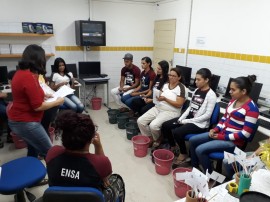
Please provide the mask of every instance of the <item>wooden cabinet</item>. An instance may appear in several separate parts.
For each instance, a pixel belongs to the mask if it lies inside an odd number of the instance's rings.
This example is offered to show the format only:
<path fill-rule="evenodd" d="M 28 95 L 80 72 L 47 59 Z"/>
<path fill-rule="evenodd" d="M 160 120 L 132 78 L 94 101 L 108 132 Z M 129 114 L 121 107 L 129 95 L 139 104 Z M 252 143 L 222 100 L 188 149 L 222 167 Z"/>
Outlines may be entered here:
<path fill-rule="evenodd" d="M 25 39 L 29 40 L 34 39 L 32 38 L 39 39 L 52 37 L 55 35 L 51 34 L 42 34 L 26 33 L 0 33 L 0 37 L 3 38 L 9 38 L 20 39 L 25 40 Z M 22 54 L 0 54 L 0 58 L 21 58 Z M 46 54 L 46 57 L 50 57 L 55 55 L 54 54 Z"/>

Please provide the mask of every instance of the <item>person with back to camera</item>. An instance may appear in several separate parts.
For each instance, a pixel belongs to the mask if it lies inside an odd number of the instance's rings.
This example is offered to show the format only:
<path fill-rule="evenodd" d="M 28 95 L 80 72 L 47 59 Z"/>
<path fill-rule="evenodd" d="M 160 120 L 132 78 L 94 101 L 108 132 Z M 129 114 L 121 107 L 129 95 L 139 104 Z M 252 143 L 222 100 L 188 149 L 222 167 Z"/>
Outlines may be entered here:
<path fill-rule="evenodd" d="M 210 130 L 210 131 L 193 137 L 189 139 L 192 167 L 198 167 L 200 162 L 205 172 L 208 168 L 208 172 L 211 173 L 213 169 L 208 154 L 212 152 L 220 152 L 226 151 L 232 153 L 237 145 L 240 149 L 251 136 L 254 131 L 258 118 L 259 114 L 259 110 L 256 104 L 252 100 L 249 96 L 252 86 L 256 79 L 256 75 L 252 75 L 247 77 L 240 77 L 233 79 L 230 85 L 230 94 L 232 98 L 227 107 L 225 113 L 215 128 Z"/>
<path fill-rule="evenodd" d="M 50 86 L 54 91 L 58 90 L 61 86 L 66 85 L 69 87 L 74 88 L 74 80 L 72 72 L 69 72 L 66 65 L 65 61 L 62 58 L 58 57 L 60 58 L 56 58 L 54 62 L 54 67 L 56 71 L 52 76 L 52 80 L 50 84 Z M 68 107 L 70 109 L 78 113 L 82 113 L 84 109 L 84 106 L 78 97 L 73 93 L 68 95 L 64 98 L 65 100 L 64 105 Z"/>
<path fill-rule="evenodd" d="M 56 128 L 61 130 L 62 132 L 61 138 L 63 146 L 58 145 L 54 146 L 50 149 L 46 158 L 47 169 L 49 182 L 49 186 L 67 186 L 90 187 L 96 188 L 102 191 L 106 201 L 113 202 L 117 201 L 122 202 L 125 200 L 125 187 L 123 179 L 118 174 L 112 174 L 112 168 L 110 160 L 105 156 L 101 142 L 99 132 L 98 134 L 97 129 L 89 115 L 76 113 L 70 110 L 65 110 L 58 115 L 55 122 Z M 94 147 L 95 153 L 90 153 L 89 151 L 92 143 Z M 69 175 L 70 171 L 74 174 Z"/>
<path fill-rule="evenodd" d="M 154 148 L 159 146 L 161 140 L 160 137 L 161 133 L 160 130 L 162 123 L 166 121 L 176 117 L 180 115 L 180 111 L 185 101 L 186 97 L 186 90 L 185 86 L 181 83 L 182 79 L 180 70 L 176 68 L 171 68 L 169 75 L 169 83 L 165 84 L 160 92 L 160 95 L 156 96 L 158 103 L 153 107 L 137 119 L 138 126 L 142 135 L 147 135 L 150 139 L 150 146 L 152 145 Z"/>
<path fill-rule="evenodd" d="M 161 131 L 164 138 L 168 139 L 169 144 L 172 151 L 175 151 L 176 147 L 175 141 L 180 148 L 180 154 L 174 163 L 175 165 L 179 165 L 187 160 L 187 156 L 188 158 L 185 142 L 185 136 L 188 134 L 199 134 L 208 130 L 211 116 L 215 106 L 216 102 L 216 96 L 214 92 L 210 87 L 212 75 L 210 70 L 206 68 L 202 68 L 196 72 L 196 76 L 195 81 L 197 88 L 194 92 L 191 99 L 189 107 L 186 110 L 180 117 L 181 118 L 176 118 L 163 123 Z"/>
<path fill-rule="evenodd" d="M 140 79 L 140 85 L 136 88 L 135 88 L 133 92 L 127 95 L 122 96 L 121 101 L 127 106 L 131 109 L 132 109 L 132 101 L 137 98 L 141 98 L 141 96 L 145 96 L 152 88 L 156 75 L 152 67 L 152 60 L 148 57 L 144 57 L 141 59 L 141 63 L 143 71 L 141 72 Z"/>
<path fill-rule="evenodd" d="M 128 53 L 123 57 L 125 66 L 121 69 L 121 73 L 120 86 L 112 89 L 111 92 L 111 94 L 116 104 L 120 107 L 120 112 L 129 111 L 129 109 L 125 107 L 124 103 L 121 102 L 121 96 L 124 96 L 129 94 L 133 92 L 135 88 L 139 86 L 140 80 L 140 76 L 141 70 L 137 66 L 133 64 L 133 55 L 129 53 Z"/>
<path fill-rule="evenodd" d="M 17 70 L 12 80 L 11 86 L 12 90 L 13 102 L 7 106 L 8 122 L 9 126 L 12 131 L 26 142 L 28 146 L 28 151 L 27 156 L 37 157 L 39 153 L 42 156 L 46 156 L 47 152 L 52 145 L 50 140 L 45 130 L 40 123 L 43 115 L 43 111 L 59 105 L 63 104 L 64 100 L 63 98 L 57 98 L 57 100 L 50 102 L 43 101 L 52 95 L 45 95 L 38 81 L 38 74 L 45 74 L 46 63 L 45 52 L 43 48 L 37 45 L 30 45 L 25 48 L 22 57 L 22 59 L 19 63 L 19 70 Z"/>
<path fill-rule="evenodd" d="M 163 86 L 168 80 L 168 75 L 169 65 L 167 61 L 163 60 L 159 62 L 157 66 L 157 75 L 154 81 L 153 87 L 151 91 L 150 91 L 145 95 L 144 95 L 139 98 L 134 99 L 131 104 L 131 109 L 134 111 L 135 115 L 139 115 L 139 116 L 143 114 L 150 109 L 156 105 L 153 102 L 152 95 L 153 97 L 153 89 L 155 88 L 159 90 L 163 87 Z"/>

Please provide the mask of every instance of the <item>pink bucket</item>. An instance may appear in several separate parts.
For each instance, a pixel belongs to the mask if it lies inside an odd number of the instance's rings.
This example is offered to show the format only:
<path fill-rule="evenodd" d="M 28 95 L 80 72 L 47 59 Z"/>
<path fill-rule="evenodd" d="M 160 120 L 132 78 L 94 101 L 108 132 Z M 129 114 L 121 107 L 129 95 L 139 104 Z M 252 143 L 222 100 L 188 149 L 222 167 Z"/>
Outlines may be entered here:
<path fill-rule="evenodd" d="M 48 132 L 49 130 L 49 135 L 51 142 L 52 144 L 53 142 L 53 140 L 55 136 L 55 128 L 53 127 L 49 127 Z"/>
<path fill-rule="evenodd" d="M 176 196 L 180 197 L 178 198 L 183 198 L 185 197 L 188 190 L 191 190 L 191 187 L 189 185 L 185 184 L 186 183 L 182 180 L 178 181 L 177 179 L 176 181 L 176 173 L 189 172 L 193 171 L 192 170 L 191 168 L 184 168 L 180 167 L 173 170 L 174 187 L 175 192 Z"/>
<path fill-rule="evenodd" d="M 155 169 L 158 174 L 163 175 L 168 175 L 170 173 L 172 164 L 174 158 L 174 154 L 170 151 L 165 149 L 158 149 L 154 151 L 153 154 L 155 161 Z"/>
<path fill-rule="evenodd" d="M 27 146 L 27 145 L 24 140 L 20 138 L 12 132 L 10 134 L 15 145 L 15 148 L 18 149 L 26 148 Z"/>
<path fill-rule="evenodd" d="M 141 135 L 136 135 L 138 136 L 133 136 L 132 139 L 134 150 L 134 155 L 137 157 L 145 157 L 147 154 L 148 148 L 150 141 L 149 137 Z"/>
<path fill-rule="evenodd" d="M 91 100 L 92 108 L 94 110 L 100 110 L 101 108 L 102 98 L 97 97 L 93 97 Z"/>

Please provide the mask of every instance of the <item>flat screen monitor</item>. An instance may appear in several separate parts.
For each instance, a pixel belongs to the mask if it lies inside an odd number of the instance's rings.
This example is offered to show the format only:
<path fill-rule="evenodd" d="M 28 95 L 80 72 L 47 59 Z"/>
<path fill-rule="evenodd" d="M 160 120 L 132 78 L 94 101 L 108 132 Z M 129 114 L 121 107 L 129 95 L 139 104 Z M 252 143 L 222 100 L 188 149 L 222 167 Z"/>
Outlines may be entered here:
<path fill-rule="evenodd" d="M 79 62 L 79 75 L 100 75 L 101 73 L 101 65 L 99 61 L 88 61 L 86 62 Z"/>
<path fill-rule="evenodd" d="M 7 66 L 0 66 L 0 84 L 8 84 L 8 75 Z"/>
<path fill-rule="evenodd" d="M 249 96 L 254 102 L 255 103 L 257 104 L 259 97 L 263 84 L 261 83 L 259 83 L 255 82 L 255 84 L 254 82 L 250 93 Z M 230 78 L 229 82 L 228 83 L 228 87 L 227 85 L 226 91 L 224 95 L 224 97 L 231 99 L 231 96 L 229 92 L 230 92 L 230 83 L 232 82 L 233 78 Z"/>
<path fill-rule="evenodd" d="M 180 69 L 181 73 L 181 74 L 184 78 L 184 84 L 187 88 L 188 87 L 190 86 L 190 82 L 191 78 L 192 68 L 184 66 L 176 65 L 176 68 Z"/>
<path fill-rule="evenodd" d="M 220 76 L 218 75 L 213 74 L 212 77 L 211 84 L 210 82 L 210 87 L 215 93 L 216 91 L 220 80 Z"/>
<path fill-rule="evenodd" d="M 73 64 L 66 64 L 66 69 L 67 67 L 68 72 L 72 72 L 74 78 L 78 78 L 77 67 L 75 63 Z M 51 65 L 51 72 L 53 73 L 57 72 L 57 69 L 54 68 L 54 65 Z"/>

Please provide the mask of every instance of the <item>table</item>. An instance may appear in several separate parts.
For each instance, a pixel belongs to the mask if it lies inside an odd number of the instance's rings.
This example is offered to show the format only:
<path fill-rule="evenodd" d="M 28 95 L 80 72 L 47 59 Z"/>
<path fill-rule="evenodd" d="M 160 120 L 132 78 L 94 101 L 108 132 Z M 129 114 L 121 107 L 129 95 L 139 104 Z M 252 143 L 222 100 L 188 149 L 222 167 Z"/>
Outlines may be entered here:
<path fill-rule="evenodd" d="M 106 84 L 107 88 L 107 100 L 106 104 L 108 108 L 109 106 L 109 82 L 110 78 L 109 77 L 105 77 L 103 78 L 89 78 L 79 79 L 79 80 L 82 85 L 83 89 L 84 100 L 84 104 L 86 107 L 86 86 L 89 85 L 95 85 Z"/>
<path fill-rule="evenodd" d="M 255 191 L 263 193 L 269 196 L 270 196 L 270 171 L 265 169 L 261 169 L 257 171 L 252 175 L 251 187 L 250 188 L 251 191 Z M 209 201 L 212 202 L 239 202 L 239 199 L 234 197 L 229 194 L 226 188 L 227 184 L 232 181 L 229 181 L 213 188 L 210 192 L 210 196 L 206 198 L 209 199 L 212 197 L 214 197 Z M 183 198 L 176 201 L 174 202 L 185 202 L 185 198 Z"/>

